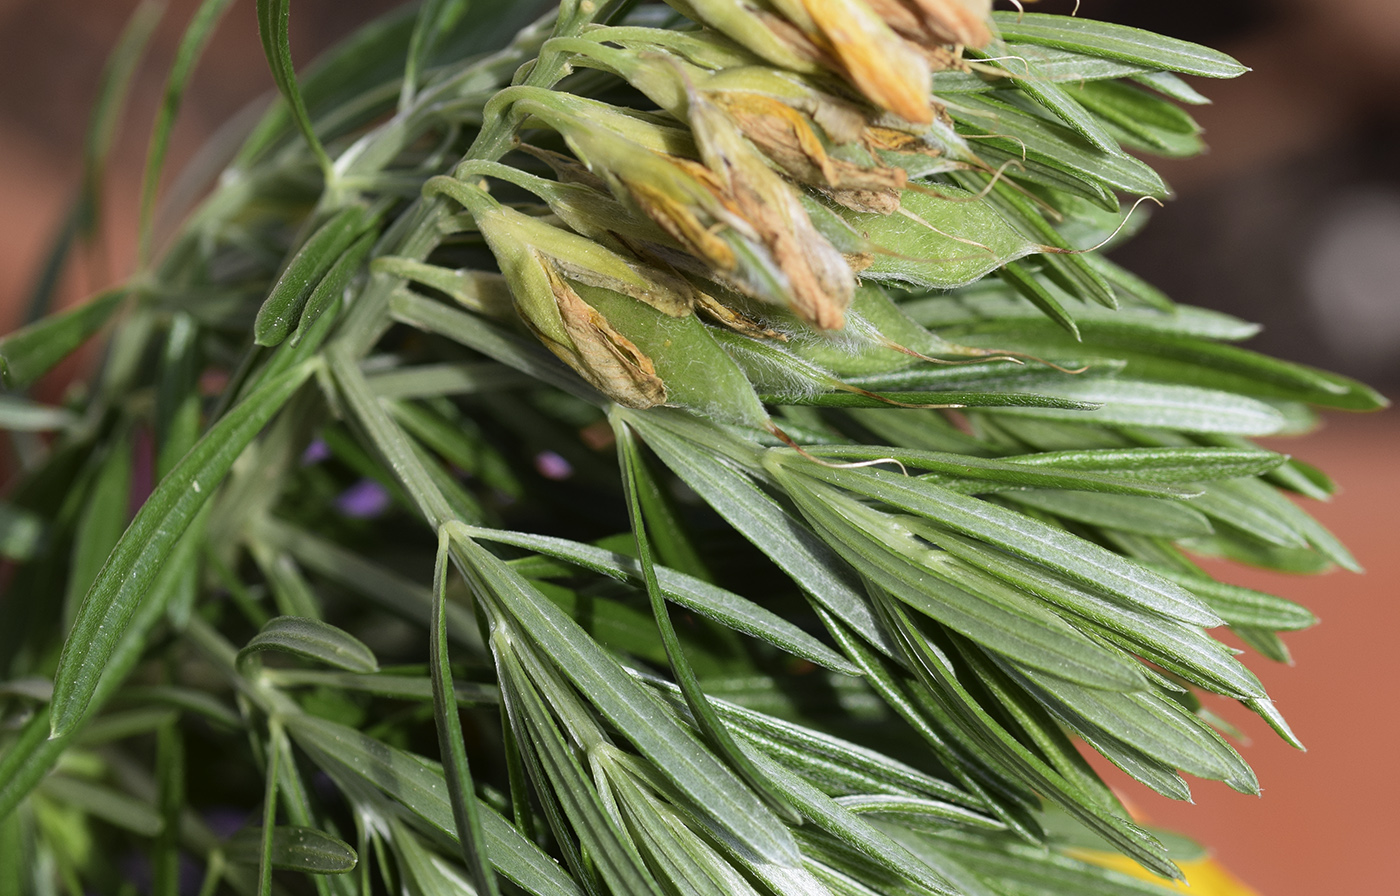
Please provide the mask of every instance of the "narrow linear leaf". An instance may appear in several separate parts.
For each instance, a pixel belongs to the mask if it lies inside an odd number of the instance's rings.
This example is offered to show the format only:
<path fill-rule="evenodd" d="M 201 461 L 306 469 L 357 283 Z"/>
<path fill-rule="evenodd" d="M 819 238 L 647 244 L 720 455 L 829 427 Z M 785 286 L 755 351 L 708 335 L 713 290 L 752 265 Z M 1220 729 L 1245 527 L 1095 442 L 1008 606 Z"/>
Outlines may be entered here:
<path fill-rule="evenodd" d="M 985 809 L 985 802 L 939 779 L 926 774 L 887 755 L 811 728 L 723 700 L 711 697 L 712 703 L 727 720 L 741 729 L 744 736 L 775 759 L 785 764 L 800 763 L 803 775 L 814 782 L 814 770 L 819 769 L 840 777 L 842 784 L 837 787 L 859 793 L 921 794 L 942 802 L 952 802 L 969 809 Z M 653 679 L 652 684 L 675 701 L 677 688 L 668 682 Z"/>
<path fill-rule="evenodd" d="M 59 738 L 79 726 L 101 677 L 136 609 L 148 595 L 151 584 L 170 558 L 171 551 L 193 519 L 211 497 L 238 456 L 313 372 L 310 364 L 292 369 L 265 384 L 215 425 L 157 487 L 115 547 L 83 601 L 58 663 L 52 709 L 52 735 Z"/>
<path fill-rule="evenodd" d="M 329 311 L 333 311 L 342 300 L 347 287 L 362 269 L 380 235 L 372 230 L 359 236 L 340 256 L 314 287 L 307 298 L 290 340 L 292 345 L 297 346 L 312 333 L 318 320 Z"/>
<path fill-rule="evenodd" d="M 1078 493 L 1063 491 L 1028 490 L 1007 493 L 1004 499 L 1066 519 L 1096 526 L 1170 538 L 1180 538 L 1209 535 L 1213 530 L 1206 516 L 1185 503 L 1154 498 L 1123 495 Z"/>
<path fill-rule="evenodd" d="M 1189 105 L 1205 105 L 1212 101 L 1199 92 L 1183 79 L 1170 72 L 1146 72 L 1130 76 L 1132 80 L 1151 88 L 1170 98 Z"/>
<path fill-rule="evenodd" d="M 439 742 L 462 858 L 472 878 L 476 891 L 484 896 L 495 896 L 500 892 L 485 850 L 485 838 L 464 739 L 451 672 L 447 629 L 446 602 L 447 566 L 449 555 L 449 537 L 445 531 L 440 531 L 437 556 L 434 569 L 434 603 L 430 629 L 429 660 L 433 703 Z"/>
<path fill-rule="evenodd" d="M 309 716 L 289 718 L 288 729 L 299 745 L 336 780 L 349 776 L 373 786 L 431 827 L 449 837 L 456 837 L 453 814 L 439 766 L 341 724 Z M 481 817 L 487 840 L 487 853 L 493 864 L 504 876 L 536 896 L 583 896 L 583 892 L 552 859 L 488 806 L 480 805 Z"/>
<path fill-rule="evenodd" d="M 0 379 L 10 389 L 23 389 L 76 349 L 103 326 L 117 311 L 128 294 L 126 288 L 116 288 L 103 293 L 79 307 L 45 318 L 0 338 Z"/>
<path fill-rule="evenodd" d="M 1012 391 L 990 391 L 977 392 L 949 391 L 886 392 L 878 393 L 841 391 L 812 394 L 772 394 L 760 396 L 765 402 L 797 407 L 806 406 L 845 408 L 971 408 L 977 407 L 1045 408 L 1069 411 L 1096 411 L 1102 406 L 1098 403 L 1077 401 L 1056 396 Z"/>
<path fill-rule="evenodd" d="M 266 651 L 280 652 L 321 663 L 352 672 L 367 673 L 377 672 L 379 667 L 373 652 L 358 639 L 341 629 L 316 619 L 293 616 L 280 616 L 269 620 L 238 654 L 238 661 L 242 663 L 255 654 Z"/>
<path fill-rule="evenodd" d="M 894 616 L 902 643 L 915 659 L 915 669 L 935 699 L 978 744 L 1007 764 L 1022 781 L 1056 802 L 1097 833 L 1150 869 L 1173 879 L 1180 879 L 1181 873 L 1150 834 L 1082 790 L 1051 767 L 1013 736 L 976 701 L 961 682 L 947 655 L 936 646 L 918 635 L 902 610 L 891 603 L 888 611 Z"/>
<path fill-rule="evenodd" d="M 259 309 L 254 325 L 255 343 L 264 346 L 276 346 L 286 338 L 298 324 L 303 310 L 316 287 L 327 275 L 350 246 L 365 222 L 365 212 L 360 206 L 350 206 L 338 212 L 319 226 L 288 262 Z"/>
<path fill-rule="evenodd" d="M 1154 453 L 1153 449 L 1131 449 L 1127 452 L 1097 451 L 1077 453 L 1063 452 L 1063 458 L 1052 453 L 1012 455 L 999 459 L 882 445 L 811 446 L 809 453 L 822 458 L 862 461 L 887 459 L 901 463 L 909 470 L 927 470 L 924 478 L 966 493 L 982 493 L 1003 486 L 1010 488 L 1055 489 L 1161 498 L 1195 496 L 1200 490 L 1155 483 L 1193 482 L 1210 477 L 1201 474 L 1201 467 L 1195 464 L 1182 473 L 1167 465 L 1190 456 Z M 1276 461 L 1282 458 L 1269 452 L 1250 451 L 1250 459 L 1257 463 L 1261 455 Z M 1152 463 L 1161 463 L 1167 472 L 1153 476 Z M 1080 454 L 1094 456 L 1076 466 Z"/>
<path fill-rule="evenodd" d="M 289 32 L 290 0 L 257 0 L 259 32 L 265 55 L 275 83 L 288 105 L 294 120 L 323 171 L 329 180 L 333 165 L 316 134 L 296 77 L 295 66 L 291 57 Z"/>
<path fill-rule="evenodd" d="M 1018 513 L 917 480 L 898 476 L 875 468 L 832 470 L 813 464 L 800 464 L 791 456 L 778 451 L 768 455 L 772 463 L 851 490 L 928 519 L 936 525 L 953 529 L 1047 566 L 1077 580 L 1106 589 L 1140 605 L 1185 621 L 1206 625 L 1218 625 L 1222 621 L 1191 594 L 1153 572 L 1099 546 Z"/>
<path fill-rule="evenodd" d="M 359 862 L 355 850 L 341 840 L 314 828 L 289 825 L 279 825 L 272 829 L 270 863 L 273 869 L 316 874 L 343 874 L 353 870 Z M 224 847 L 226 861 L 252 865 L 260 862 L 264 832 L 261 827 L 242 829 L 232 837 Z"/>
<path fill-rule="evenodd" d="M 660 885 L 647 870 L 632 844 L 605 808 L 574 753 L 555 724 L 544 701 L 521 664 L 507 628 L 498 626 L 492 633 L 491 644 L 500 674 L 502 690 L 517 736 L 529 737 L 533 744 L 531 767 L 536 773 L 536 787 L 542 797 L 557 802 L 579 842 L 611 892 L 624 896 L 660 896 Z M 556 830 L 556 836 L 568 837 L 568 830 Z"/>
<path fill-rule="evenodd" d="M 1070 420 L 1099 425 L 1159 427 L 1187 432 L 1268 435 L 1284 430 L 1287 420 L 1278 410 L 1258 400 L 1224 391 L 1194 386 L 1167 384 L 1122 378 L 1114 379 L 1081 378 L 1040 387 L 1044 394 L 1101 405 L 1093 411 L 1071 411 L 1045 407 L 1012 407 L 976 411 L 981 413 L 1039 417 L 1045 419 Z"/>
<path fill-rule="evenodd" d="M 993 14 L 993 19 L 1005 40 L 1052 47 L 1144 66 L 1148 68 L 1216 78 L 1233 78 L 1249 70 L 1227 55 L 1196 44 L 1117 24 L 1048 14 L 998 12 Z"/>
<path fill-rule="evenodd" d="M 985 830 L 1005 830 L 1005 825 L 986 816 L 956 805 L 936 800 L 887 794 L 862 794 L 835 798 L 836 802 L 852 812 L 871 815 L 881 820 L 890 821 L 913 829 L 943 832 L 949 824 Z"/>
<path fill-rule="evenodd" d="M 1074 317 L 1053 293 L 1020 262 L 1012 262 L 999 269 L 996 275 L 1076 340 L 1081 340 L 1081 331 Z"/>
<path fill-rule="evenodd" d="M 1127 650 L 1182 675 L 1186 679 L 1214 691 L 1238 697 L 1262 696 L 1264 692 L 1258 680 L 1222 645 L 1199 628 L 1154 611 L 1129 604 L 1095 588 L 1083 586 L 1049 570 L 976 541 L 945 532 L 929 533 L 928 538 L 962 561 L 1064 609 L 1078 617 L 1074 625 L 1102 635 Z"/>
<path fill-rule="evenodd" d="M 973 875 L 952 861 L 945 861 L 935 867 L 918 859 L 854 811 L 822 793 L 806 781 L 750 748 L 749 755 L 758 767 L 808 819 L 882 867 L 935 893 L 947 896 L 990 896 L 991 891 Z"/>
<path fill-rule="evenodd" d="M 827 546 L 740 473 L 705 451 L 713 443 L 713 434 L 700 423 L 693 439 L 682 436 L 670 424 L 690 428 L 691 421 L 653 413 L 627 414 L 622 415 L 666 465 L 702 497 L 721 516 L 761 550 L 802 589 L 883 652 L 893 657 L 895 649 L 873 614 L 847 566 Z"/>
<path fill-rule="evenodd" d="M 1186 573 L 1159 567 L 1159 571 L 1165 576 L 1198 594 L 1232 626 L 1246 626 L 1275 631 L 1293 631 L 1308 628 L 1317 622 L 1316 616 L 1306 608 L 1286 599 L 1255 590 L 1216 581 L 1206 576 Z"/>
<path fill-rule="evenodd" d="M 741 596 L 665 567 L 656 567 L 659 587 L 668 600 L 745 634 L 770 642 L 794 655 L 843 674 L 856 675 L 860 671 L 841 655 L 784 618 Z M 567 561 L 608 576 L 636 581 L 642 578 L 637 558 L 563 539 L 497 529 L 473 528 L 469 531 L 474 538 L 508 544 Z"/>
<path fill-rule="evenodd" d="M 1147 448 L 1071 450 L 1014 456 L 1006 459 L 1008 463 L 1042 468 L 1079 470 L 1152 482 L 1198 482 L 1260 475 L 1276 468 L 1286 460 L 1285 456 L 1254 447 L 1228 448 Z"/>
<path fill-rule="evenodd" d="M 914 530 L 887 514 L 861 507 L 851 498 L 823 485 L 779 476 L 779 480 L 810 521 L 833 545 L 840 544 L 847 558 L 868 581 L 932 619 L 996 651 L 1027 664 L 1093 687 L 1128 689 L 1141 686 L 1136 665 L 1122 656 L 1099 649 L 1080 633 L 1039 604 L 989 578 L 970 575 L 968 570 L 950 570 L 939 553 L 917 542 Z"/>
<path fill-rule="evenodd" d="M 669 715 L 579 626 L 503 563 L 485 550 L 453 525 L 454 554 L 475 589 L 493 596 L 519 623 L 520 627 L 620 732 L 682 791 L 713 814 L 717 822 L 764 859 L 779 865 L 797 865 L 796 848 L 786 831 L 759 799 Z"/>
<path fill-rule="evenodd" d="M 698 677 L 689 663 L 670 619 L 665 595 L 658 580 L 640 497 L 641 481 L 648 478 L 635 437 L 625 423 L 614 420 L 625 496 L 643 581 L 671 670 L 698 729 L 710 746 L 777 815 L 790 823 L 800 822 L 800 818 L 740 751 L 728 729 L 721 720 L 705 694 Z"/>
<path fill-rule="evenodd" d="M 1118 144 L 1099 121 L 1062 87 L 1044 77 L 1035 63 L 1023 56 L 1015 60 L 1006 60 L 1010 65 L 1002 64 L 1015 75 L 1017 88 L 1034 99 L 1101 152 L 1113 154 L 1123 154 Z M 967 51 L 972 58 L 986 59 L 990 55 L 979 51 Z"/>

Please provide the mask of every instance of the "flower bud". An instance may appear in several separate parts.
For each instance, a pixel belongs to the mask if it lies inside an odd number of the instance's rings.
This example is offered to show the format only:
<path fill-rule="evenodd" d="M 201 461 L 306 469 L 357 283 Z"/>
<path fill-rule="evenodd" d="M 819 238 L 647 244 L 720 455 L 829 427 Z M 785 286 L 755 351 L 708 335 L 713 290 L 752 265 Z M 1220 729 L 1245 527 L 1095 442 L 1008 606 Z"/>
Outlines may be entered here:
<path fill-rule="evenodd" d="M 937 44 L 949 44 L 981 48 L 992 40 L 987 24 L 991 13 L 991 0 L 868 0 L 872 8 L 902 36 L 922 46 L 930 47 Z"/>
<path fill-rule="evenodd" d="M 804 320 L 821 329 L 839 329 L 854 286 L 854 275 L 842 257 L 812 225 L 794 188 L 773 172 L 722 111 L 687 86 L 688 116 L 703 164 L 662 149 L 680 144 L 672 134 L 645 134 L 647 123 L 606 105 L 560 94 L 517 88 L 517 105 L 558 131 L 590 170 L 603 179 L 617 198 L 655 223 L 665 234 L 707 266 L 706 275 L 751 297 L 793 308 Z"/>
<path fill-rule="evenodd" d="M 920 48 L 897 34 L 866 0 L 768 0 L 771 11 L 750 8 L 729 0 L 671 0 L 671 5 L 729 37 L 775 65 L 810 74 L 817 68 L 833 72 L 875 105 L 915 124 L 932 121 L 930 66 Z"/>
<path fill-rule="evenodd" d="M 451 178 L 434 178 L 425 189 L 450 195 L 470 210 L 508 285 L 520 319 L 548 349 L 616 403 L 633 408 L 653 407 L 666 402 L 666 389 L 651 359 L 609 324 L 608 319 L 582 299 L 570 282 L 641 291 L 651 286 L 625 259 L 585 238 L 554 227 L 495 202 L 485 191 Z"/>

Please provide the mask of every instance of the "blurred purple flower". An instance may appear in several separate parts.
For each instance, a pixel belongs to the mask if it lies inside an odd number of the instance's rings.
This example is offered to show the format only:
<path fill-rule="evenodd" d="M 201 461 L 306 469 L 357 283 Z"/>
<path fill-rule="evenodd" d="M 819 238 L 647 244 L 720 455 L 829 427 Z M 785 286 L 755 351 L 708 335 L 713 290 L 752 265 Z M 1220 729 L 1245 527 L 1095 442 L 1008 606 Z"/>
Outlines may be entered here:
<path fill-rule="evenodd" d="M 383 486 L 371 479 L 362 479 L 340 495 L 336 502 L 336 507 L 342 514 L 354 518 L 373 518 L 381 515 L 390 507 L 391 499 L 389 494 Z"/>
<path fill-rule="evenodd" d="M 227 839 L 249 822 L 250 813 L 246 810 L 228 806 L 216 806 L 204 810 L 201 814 L 205 825 L 221 840 Z"/>
<path fill-rule="evenodd" d="M 535 460 L 535 466 L 540 475 L 548 479 L 560 481 L 570 478 L 573 474 L 573 469 L 567 460 L 555 452 L 546 450 L 536 455 Z"/>
<path fill-rule="evenodd" d="M 307 445 L 300 459 L 300 465 L 305 466 L 314 465 L 329 458 L 331 454 L 329 447 L 324 440 L 317 438 Z"/>

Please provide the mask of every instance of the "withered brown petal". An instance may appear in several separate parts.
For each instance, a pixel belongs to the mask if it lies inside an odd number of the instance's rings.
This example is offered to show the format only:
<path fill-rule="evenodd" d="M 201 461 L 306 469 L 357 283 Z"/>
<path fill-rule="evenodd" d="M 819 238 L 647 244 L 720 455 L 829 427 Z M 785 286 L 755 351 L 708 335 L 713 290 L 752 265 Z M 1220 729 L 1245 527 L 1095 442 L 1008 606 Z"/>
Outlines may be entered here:
<path fill-rule="evenodd" d="M 802 0 L 804 7 L 820 30 L 829 53 L 839 60 L 840 66 L 864 96 L 877 105 L 912 123 L 931 124 L 929 67 L 922 57 L 896 35 L 866 6 L 861 6 L 853 0 Z"/>
<path fill-rule="evenodd" d="M 733 250 L 720 238 L 700 221 L 690 208 L 644 182 L 624 178 L 624 182 L 633 200 L 640 209 L 669 235 L 683 246 L 721 271 L 731 271 L 738 265 Z M 708 169 L 690 162 L 691 166 L 709 175 Z"/>
<path fill-rule="evenodd" d="M 991 35 L 986 23 L 991 14 L 991 0 L 904 0 L 906 5 L 914 7 L 925 27 L 936 40 L 978 48 L 983 47 L 991 41 Z"/>
<path fill-rule="evenodd" d="M 665 385 L 656 373 L 653 361 L 633 343 L 614 329 L 603 315 L 585 301 L 551 265 L 545 265 L 566 333 L 573 345 L 566 346 L 548 338 L 542 340 L 551 351 L 612 400 L 626 407 L 644 409 L 664 404 L 667 396 Z"/>

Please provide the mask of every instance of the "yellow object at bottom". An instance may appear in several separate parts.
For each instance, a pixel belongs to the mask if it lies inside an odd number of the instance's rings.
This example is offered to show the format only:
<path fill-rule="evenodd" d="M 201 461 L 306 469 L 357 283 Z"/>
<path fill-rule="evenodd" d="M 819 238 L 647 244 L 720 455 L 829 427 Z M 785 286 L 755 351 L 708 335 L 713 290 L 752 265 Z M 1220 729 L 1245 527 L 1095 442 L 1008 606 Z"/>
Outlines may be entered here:
<path fill-rule="evenodd" d="M 1222 864 L 1209 858 L 1178 863 L 1186 878 L 1186 882 L 1168 882 L 1146 870 L 1133 860 L 1120 854 L 1089 850 L 1074 850 L 1069 853 L 1079 859 L 1141 879 L 1157 883 L 1167 892 L 1185 893 L 1194 896 L 1261 896 L 1258 892 L 1237 879 Z"/>

